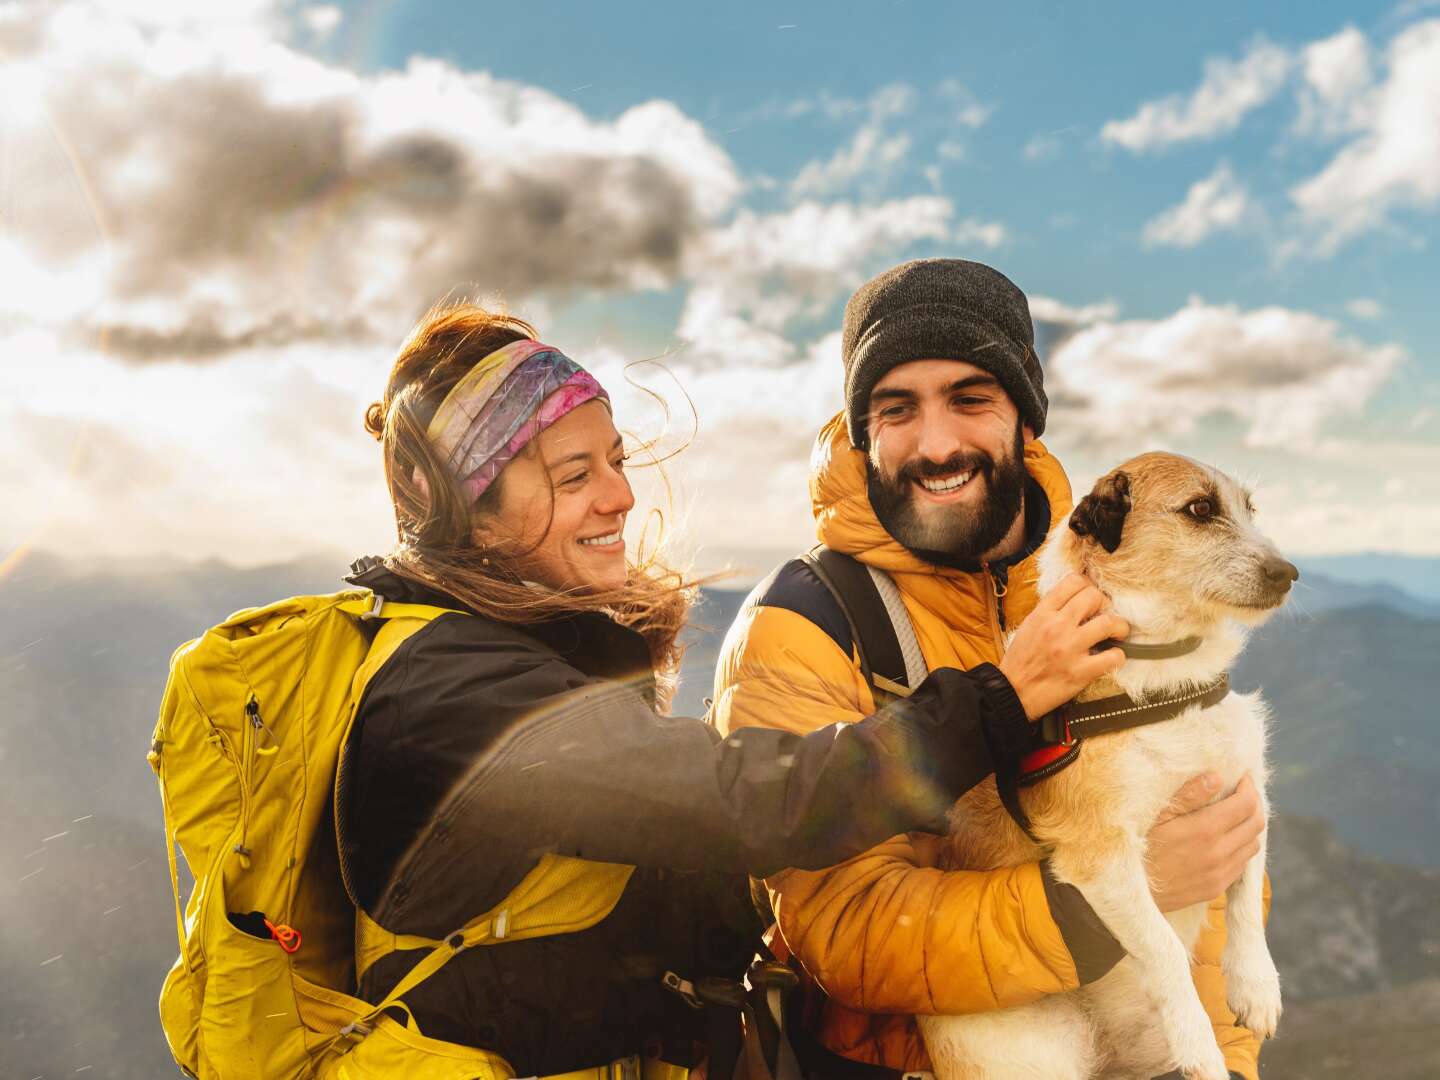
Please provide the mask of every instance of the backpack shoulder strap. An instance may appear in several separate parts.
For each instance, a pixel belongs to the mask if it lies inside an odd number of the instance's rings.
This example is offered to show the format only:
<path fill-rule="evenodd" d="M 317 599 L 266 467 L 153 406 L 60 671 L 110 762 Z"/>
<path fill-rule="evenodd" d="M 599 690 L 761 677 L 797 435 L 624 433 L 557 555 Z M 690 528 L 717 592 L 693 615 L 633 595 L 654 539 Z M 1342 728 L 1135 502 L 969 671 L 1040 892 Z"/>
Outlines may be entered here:
<path fill-rule="evenodd" d="M 847 618 L 859 658 L 863 676 L 877 694 L 877 701 L 909 694 L 924 678 L 924 665 L 911 623 L 893 581 L 884 573 L 865 566 L 849 556 L 820 545 L 802 557 L 820 581 L 832 594 Z"/>

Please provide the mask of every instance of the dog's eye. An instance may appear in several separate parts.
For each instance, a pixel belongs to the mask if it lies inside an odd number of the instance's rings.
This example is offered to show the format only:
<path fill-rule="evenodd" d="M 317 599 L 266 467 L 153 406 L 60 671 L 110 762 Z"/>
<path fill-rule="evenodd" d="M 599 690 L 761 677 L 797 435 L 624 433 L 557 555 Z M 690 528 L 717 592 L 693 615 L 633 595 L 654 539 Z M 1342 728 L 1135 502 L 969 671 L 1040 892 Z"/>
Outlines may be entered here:
<path fill-rule="evenodd" d="M 1197 520 L 1202 521 L 1209 520 L 1213 515 L 1213 503 L 1208 499 L 1197 499 L 1186 506 L 1185 511 Z"/>

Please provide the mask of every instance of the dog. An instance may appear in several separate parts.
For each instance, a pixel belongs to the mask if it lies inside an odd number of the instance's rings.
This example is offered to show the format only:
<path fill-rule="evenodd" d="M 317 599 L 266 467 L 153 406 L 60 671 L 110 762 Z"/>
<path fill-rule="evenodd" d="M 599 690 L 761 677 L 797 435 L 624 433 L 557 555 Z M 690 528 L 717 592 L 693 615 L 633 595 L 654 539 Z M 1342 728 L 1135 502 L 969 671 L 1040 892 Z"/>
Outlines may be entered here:
<path fill-rule="evenodd" d="M 1047 848 L 1056 879 L 1076 886 L 1128 954 L 1110 973 L 1088 986 L 1017 1008 L 960 1017 L 920 1017 L 922 1034 L 939 1080 L 1082 1080 L 1098 1076 L 1145 1080 L 1178 1068 L 1188 1080 L 1227 1080 L 1228 1071 L 1191 977 L 1189 955 L 1207 917 L 1207 903 L 1162 915 L 1151 898 L 1145 870 L 1145 837 L 1180 785 L 1197 774 L 1211 770 L 1223 777 L 1222 795 L 1250 773 L 1267 817 L 1265 735 L 1269 712 L 1257 693 L 1230 693 L 1214 704 L 1179 704 L 1173 719 L 1083 739 L 1072 763 L 1017 793 L 1034 838 L 1005 809 L 993 778 L 965 795 L 951 812 L 946 868 L 993 869 L 1039 860 Z M 1041 596 L 1072 570 L 1085 572 L 1133 629 L 1125 644 L 1180 642 L 1191 650 L 1168 658 L 1131 659 L 1078 694 L 1081 704 L 1124 692 L 1138 703 L 1196 696 L 1232 666 L 1250 629 L 1263 622 L 1283 603 L 1298 572 L 1254 526 L 1251 495 L 1236 481 L 1208 465 L 1174 454 L 1146 452 L 1104 475 L 1047 541 L 1038 558 Z M 1226 943 L 1221 961 L 1229 1004 L 1241 1023 L 1263 1039 L 1273 1035 L 1281 1013 L 1280 981 L 1265 940 L 1263 920 L 1264 835 L 1259 850 L 1225 894 Z"/>

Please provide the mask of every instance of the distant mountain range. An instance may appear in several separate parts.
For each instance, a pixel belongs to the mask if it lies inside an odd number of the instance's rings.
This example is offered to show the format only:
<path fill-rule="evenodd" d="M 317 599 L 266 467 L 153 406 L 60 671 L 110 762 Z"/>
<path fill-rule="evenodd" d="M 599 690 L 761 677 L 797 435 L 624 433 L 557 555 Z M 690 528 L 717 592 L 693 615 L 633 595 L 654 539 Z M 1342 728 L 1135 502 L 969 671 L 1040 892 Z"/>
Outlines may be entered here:
<path fill-rule="evenodd" d="M 144 756 L 172 648 L 234 610 L 289 595 L 336 590 L 344 567 L 322 558 L 245 571 L 217 563 L 133 565 L 90 571 L 41 554 L 25 558 L 0 583 L 0 781 L 6 793 L 7 829 L 0 833 L 0 1053 L 4 1076 L 59 1077 L 93 1064 L 97 1075 L 133 1080 L 174 1074 L 155 1019 L 155 995 L 176 948 L 157 793 Z M 1338 582 L 1307 569 L 1299 605 L 1256 636 L 1234 676 L 1241 689 L 1261 684 L 1276 713 L 1273 856 L 1275 895 L 1271 935 L 1290 1005 L 1266 1078 L 1352 1076 L 1330 1068 L 1339 1047 L 1370 1046 L 1391 1031 L 1394 1046 L 1406 1046 L 1413 1001 L 1434 1001 L 1440 979 L 1440 808 L 1434 794 L 1440 774 L 1440 725 L 1434 724 L 1435 659 L 1440 653 L 1440 604 L 1390 588 Z M 745 594 L 719 590 L 706 593 L 693 633 L 676 711 L 696 716 L 703 710 L 719 641 Z M 1317 1057 L 1290 1032 L 1322 1032 L 1329 1057 Z M 1347 1058 L 1395 1065 L 1375 1075 L 1421 1077 L 1400 1059 Z"/>
<path fill-rule="evenodd" d="M 1337 555 L 1300 557 L 1295 560 L 1302 572 L 1311 571 L 1328 579 L 1358 584 L 1386 584 L 1425 600 L 1440 602 L 1440 557 L 1407 555 L 1381 552 L 1361 552 Z"/>

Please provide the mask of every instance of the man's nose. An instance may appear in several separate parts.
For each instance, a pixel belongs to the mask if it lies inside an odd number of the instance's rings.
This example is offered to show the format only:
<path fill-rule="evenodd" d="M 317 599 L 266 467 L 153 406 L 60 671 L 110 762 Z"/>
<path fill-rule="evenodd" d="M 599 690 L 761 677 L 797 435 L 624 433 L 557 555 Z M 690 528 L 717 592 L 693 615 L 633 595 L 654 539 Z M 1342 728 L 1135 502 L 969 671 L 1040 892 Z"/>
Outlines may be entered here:
<path fill-rule="evenodd" d="M 918 456 L 939 465 L 949 460 L 961 447 L 961 443 L 951 425 L 938 418 L 923 420 L 917 447 Z"/>

